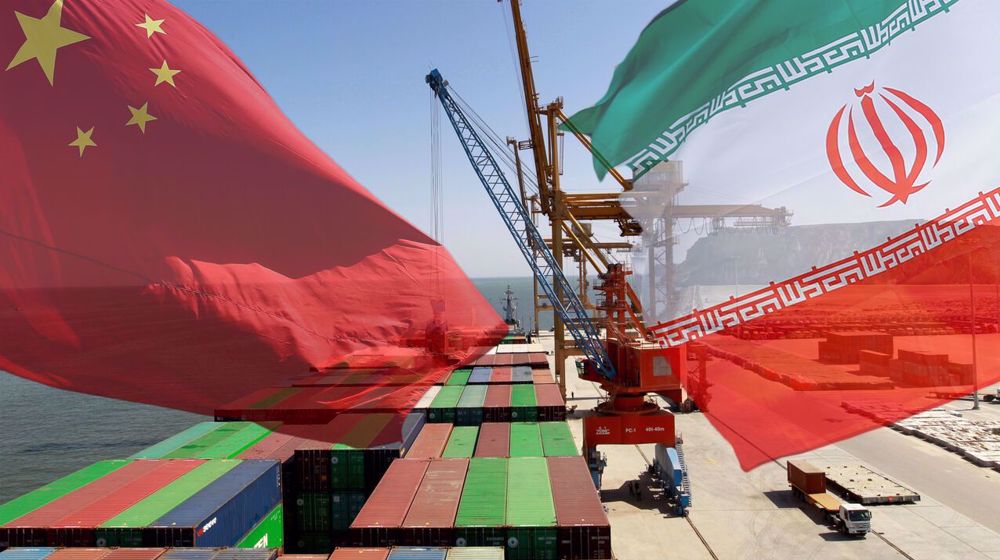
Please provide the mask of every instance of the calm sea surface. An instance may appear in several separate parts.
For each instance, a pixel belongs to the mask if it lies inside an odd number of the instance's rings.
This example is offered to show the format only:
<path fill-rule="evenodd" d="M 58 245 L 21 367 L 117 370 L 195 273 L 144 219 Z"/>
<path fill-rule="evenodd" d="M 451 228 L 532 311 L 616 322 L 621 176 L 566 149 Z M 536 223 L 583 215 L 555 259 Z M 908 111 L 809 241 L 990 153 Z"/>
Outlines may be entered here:
<path fill-rule="evenodd" d="M 0 503 L 8 500 L 98 460 L 126 457 L 137 451 L 207 418 L 188 413 L 57 390 L 0 372 Z M 531 278 L 488 278 L 474 280 L 475 284 L 499 311 L 508 284 L 519 300 L 519 318 L 526 327 L 531 324 Z M 551 317 L 546 314 L 540 320 L 542 330 L 551 328 Z"/>

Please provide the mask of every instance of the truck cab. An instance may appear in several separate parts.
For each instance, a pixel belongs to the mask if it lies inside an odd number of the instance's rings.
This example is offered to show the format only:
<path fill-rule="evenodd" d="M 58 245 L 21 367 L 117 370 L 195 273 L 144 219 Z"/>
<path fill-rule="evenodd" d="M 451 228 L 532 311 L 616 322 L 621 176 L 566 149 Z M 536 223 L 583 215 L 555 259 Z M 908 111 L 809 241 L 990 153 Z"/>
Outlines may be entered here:
<path fill-rule="evenodd" d="M 869 532 L 871 527 L 871 512 L 863 505 L 851 503 L 842 503 L 838 511 L 835 523 L 837 528 L 842 534 L 863 536 Z"/>

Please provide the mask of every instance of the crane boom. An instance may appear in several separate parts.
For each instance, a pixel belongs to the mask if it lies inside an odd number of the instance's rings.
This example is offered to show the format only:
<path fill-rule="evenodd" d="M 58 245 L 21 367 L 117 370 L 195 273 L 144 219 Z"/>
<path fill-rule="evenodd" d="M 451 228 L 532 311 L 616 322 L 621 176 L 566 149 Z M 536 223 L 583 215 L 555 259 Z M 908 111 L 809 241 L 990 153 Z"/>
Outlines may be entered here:
<path fill-rule="evenodd" d="M 425 77 L 427 82 L 442 105 L 471 164 L 538 281 L 559 317 L 570 332 L 579 347 L 591 361 L 597 371 L 610 380 L 617 375 L 614 366 L 601 339 L 598 329 L 591 320 L 586 309 L 560 268 L 531 219 L 518 194 L 512 187 L 498 165 L 493 155 L 449 92 L 446 82 L 438 70 L 434 69 Z M 564 297 L 557 297 L 560 292 Z"/>

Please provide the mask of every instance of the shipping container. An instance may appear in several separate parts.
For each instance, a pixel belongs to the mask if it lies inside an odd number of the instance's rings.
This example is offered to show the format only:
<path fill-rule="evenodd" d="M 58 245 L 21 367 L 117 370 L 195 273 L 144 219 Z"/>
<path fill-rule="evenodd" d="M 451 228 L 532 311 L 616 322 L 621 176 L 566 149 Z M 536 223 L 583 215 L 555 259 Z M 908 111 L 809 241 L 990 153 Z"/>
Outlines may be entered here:
<path fill-rule="evenodd" d="M 300 441 L 303 439 L 288 433 L 276 432 L 272 432 L 237 455 L 235 458 L 249 460 L 276 460 L 284 463 L 290 459 L 294 454 L 294 450 L 288 447 L 289 442 Z"/>
<path fill-rule="evenodd" d="M 501 547 L 454 547 L 448 550 L 447 560 L 504 560 L 505 550 Z"/>
<path fill-rule="evenodd" d="M 554 384 L 546 384 L 542 385 L 534 385 L 539 421 L 565 421 L 566 407 L 560 387 Z"/>
<path fill-rule="evenodd" d="M 538 423 L 533 422 L 519 422 L 510 424 L 510 442 L 509 457 L 544 457 L 543 445 Z"/>
<path fill-rule="evenodd" d="M 278 556 L 278 560 L 328 560 L 330 555 L 328 554 L 283 554 Z"/>
<path fill-rule="evenodd" d="M 162 458 L 167 454 L 187 444 L 224 425 L 224 423 L 208 422 L 201 422 L 183 431 L 132 455 L 130 459 L 151 458 Z"/>
<path fill-rule="evenodd" d="M 295 503 L 295 527 L 297 531 L 305 533 L 330 533 L 333 529 L 331 498 L 332 494 L 328 491 L 319 492 L 313 491 L 301 491 L 296 494 Z"/>
<path fill-rule="evenodd" d="M 512 367 L 512 375 L 511 377 L 512 383 L 519 384 L 529 384 L 533 383 L 532 368 L 528 365 L 517 365 Z"/>
<path fill-rule="evenodd" d="M 788 482 L 805 494 L 821 494 L 826 492 L 826 475 L 825 470 L 816 467 L 805 461 L 787 461 L 787 474 Z"/>
<path fill-rule="evenodd" d="M 428 412 L 428 421 L 440 423 L 455 423 L 455 410 L 465 388 L 464 386 L 442 386 L 439 391 L 438 394 L 432 402 Z"/>
<path fill-rule="evenodd" d="M 165 551 L 159 558 L 159 560 L 211 560 L 217 552 L 216 548 L 172 548 Z"/>
<path fill-rule="evenodd" d="M 3 530 L 8 535 L 0 539 L 16 546 L 29 545 L 91 547 L 96 545 L 96 529 L 100 525 L 186 473 L 203 464 L 204 460 L 167 460 L 135 460 L 103 477 L 42 507 L 7 524 Z"/>
<path fill-rule="evenodd" d="M 455 522 L 455 544 L 459 546 L 504 546 L 507 537 L 504 529 L 507 485 L 507 459 L 499 458 L 472 458 L 470 463 Z"/>
<path fill-rule="evenodd" d="M 77 548 L 59 548 L 54 553 L 47 557 L 47 560 L 102 560 L 108 556 L 113 550 L 109 548 L 83 547 Z"/>
<path fill-rule="evenodd" d="M 490 381 L 493 384 L 507 384 L 512 383 L 512 366 L 493 366 Z"/>
<path fill-rule="evenodd" d="M 405 455 L 406 459 L 432 459 L 441 457 L 447 444 L 452 431 L 453 425 L 449 423 L 442 423 L 438 424 L 426 424 L 420 431 L 419 435 Z"/>
<path fill-rule="evenodd" d="M 276 560 L 277 556 L 277 549 L 273 548 L 225 548 L 217 551 L 211 560 Z"/>
<path fill-rule="evenodd" d="M 510 448 L 510 432 L 512 424 L 508 423 L 495 423 L 487 422 L 482 425 L 480 429 L 474 456 L 477 457 L 508 457 Z"/>
<path fill-rule="evenodd" d="M 551 384 L 555 383 L 554 377 L 549 369 L 546 367 L 544 368 L 536 368 L 532 369 L 532 380 L 533 384 Z"/>
<path fill-rule="evenodd" d="M 394 418 L 393 414 L 379 413 L 377 414 L 343 414 L 330 423 L 333 434 L 344 433 L 344 437 L 337 443 L 332 444 L 330 454 L 330 488 L 335 489 L 366 489 L 365 455 L 363 450 L 371 445 L 372 443 Z"/>
<path fill-rule="evenodd" d="M 426 392 L 424 392 L 413 408 L 413 411 L 418 412 L 425 412 L 429 410 L 434 400 L 440 392 L 441 387 L 436 385 L 428 387 Z"/>
<path fill-rule="evenodd" d="M 445 385 L 463 386 L 467 384 L 472 373 L 472 369 L 464 368 L 453 370 Z"/>
<path fill-rule="evenodd" d="M 284 517 L 283 507 L 279 504 L 276 508 L 255 526 L 250 531 L 241 541 L 236 544 L 237 548 L 262 549 L 281 549 L 284 545 L 284 525 L 283 521 Z"/>
<path fill-rule="evenodd" d="M 54 481 L 4 504 L 0 505 L 0 526 L 3 526 L 23 516 L 86 486 L 99 479 L 127 465 L 130 460 L 108 460 L 96 463 Z M 0 530 L 0 545 L 3 541 L 3 532 Z"/>
<path fill-rule="evenodd" d="M 380 483 L 376 488 L 360 513 L 351 525 L 357 543 L 364 546 L 393 546 L 401 540 L 400 528 L 429 465 L 430 461 L 413 459 L 393 462 Z"/>
<path fill-rule="evenodd" d="M 611 559 L 611 535 L 609 522 L 587 465 L 582 457 L 548 457 L 547 463 L 557 524 L 558 559 Z"/>
<path fill-rule="evenodd" d="M 536 398 L 533 385 L 513 385 L 511 389 L 511 420 L 515 422 L 533 421 L 537 421 Z"/>
<path fill-rule="evenodd" d="M 445 560 L 448 549 L 442 548 L 403 547 L 396 547 L 391 550 L 387 560 Z"/>
<path fill-rule="evenodd" d="M 335 491 L 330 495 L 331 521 L 331 529 L 334 531 L 344 531 L 350 528 L 351 525 L 364 506 L 368 498 L 366 493 L 359 491 Z"/>
<path fill-rule="evenodd" d="M 167 514 L 154 522 L 144 532 L 144 545 L 149 546 L 171 546 L 180 547 L 203 546 L 233 546 L 281 502 L 280 465 L 275 461 L 243 461 Z"/>
<path fill-rule="evenodd" d="M 511 390 L 512 386 L 508 384 L 496 384 L 488 386 L 483 406 L 483 422 L 510 422 L 511 418 Z"/>
<path fill-rule="evenodd" d="M 270 430 L 258 424 L 250 422 L 221 423 L 219 427 L 192 441 L 164 455 L 164 459 L 186 458 L 209 459 L 218 458 L 218 459 L 235 457 L 270 433 Z"/>
<path fill-rule="evenodd" d="M 386 560 L 390 552 L 390 548 L 337 548 L 330 557 L 329 560 Z"/>
<path fill-rule="evenodd" d="M 579 456 L 580 452 L 573 437 L 568 423 L 563 422 L 545 422 L 539 423 L 539 427 L 545 456 Z"/>
<path fill-rule="evenodd" d="M 20 547 L 16 548 L 11 548 L 0 552 L 0 560 L 45 560 L 55 552 L 56 548 L 46 547 Z"/>
<path fill-rule="evenodd" d="M 461 497 L 469 464 L 469 459 L 444 459 L 430 462 L 402 525 L 401 541 L 408 544 L 423 546 L 448 546 L 454 543 L 454 522 Z"/>
<path fill-rule="evenodd" d="M 104 560 L 157 560 L 167 550 L 164 548 L 114 548 L 111 552 Z"/>
<path fill-rule="evenodd" d="M 511 458 L 508 464 L 508 485 L 506 511 L 506 523 L 509 527 L 507 535 L 507 558 L 523 560 L 554 560 L 556 556 L 557 535 L 555 529 L 556 521 L 546 460 L 542 457 L 525 457 L 523 458 Z"/>
<path fill-rule="evenodd" d="M 143 528 L 148 526 L 174 509 L 239 464 L 240 460 L 212 460 L 205 462 L 111 519 L 104 522 L 96 530 L 96 545 L 104 547 L 139 547 L 143 545 Z"/>
<path fill-rule="evenodd" d="M 455 424 L 458 426 L 471 426 L 478 425 L 482 423 L 483 406 L 485 399 L 487 388 L 485 385 L 469 385 L 465 387 L 461 397 L 456 407 L 456 415 Z"/>
<path fill-rule="evenodd" d="M 473 369 L 467 383 L 471 385 L 476 384 L 488 384 L 492 375 L 492 367 L 484 367 L 480 366 Z"/>
<path fill-rule="evenodd" d="M 456 426 L 452 431 L 447 445 L 442 456 L 445 458 L 471 458 L 474 453 L 479 430 L 478 426 Z"/>

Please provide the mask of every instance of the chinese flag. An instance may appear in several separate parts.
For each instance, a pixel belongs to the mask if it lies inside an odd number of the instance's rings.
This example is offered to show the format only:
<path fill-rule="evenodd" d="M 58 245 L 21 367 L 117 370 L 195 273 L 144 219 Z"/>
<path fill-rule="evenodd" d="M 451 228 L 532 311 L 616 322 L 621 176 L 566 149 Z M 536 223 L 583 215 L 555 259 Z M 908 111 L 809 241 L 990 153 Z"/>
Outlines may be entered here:
<path fill-rule="evenodd" d="M 0 369 L 55 387 L 208 414 L 220 405 L 263 388 L 280 386 L 308 370 L 350 361 L 352 356 L 407 357 L 407 365 L 433 378 L 447 362 L 476 357 L 469 344 L 493 342 L 503 323 L 443 248 L 388 209 L 297 130 L 237 57 L 210 32 L 169 3 L 151 0 L 11 0 L 0 11 Z M 405 387 L 379 392 L 387 408 L 410 406 L 420 391 Z"/>

